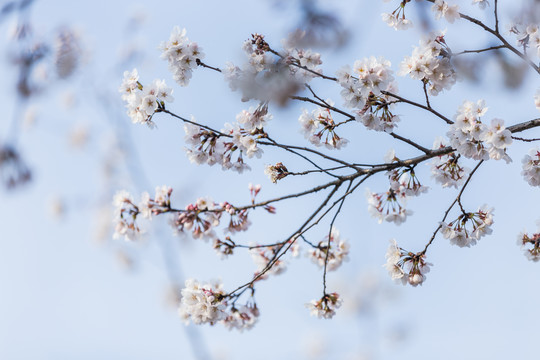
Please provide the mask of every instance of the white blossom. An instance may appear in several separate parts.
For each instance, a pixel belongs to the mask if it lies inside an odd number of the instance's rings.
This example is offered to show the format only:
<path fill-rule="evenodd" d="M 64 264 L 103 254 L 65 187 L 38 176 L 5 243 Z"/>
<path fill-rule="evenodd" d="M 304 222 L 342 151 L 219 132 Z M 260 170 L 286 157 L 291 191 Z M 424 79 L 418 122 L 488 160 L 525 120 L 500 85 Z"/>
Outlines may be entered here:
<path fill-rule="evenodd" d="M 308 257 L 321 268 L 324 268 L 325 262 L 327 263 L 326 267 L 327 271 L 333 271 L 340 267 L 343 261 L 347 261 L 348 259 L 349 250 L 350 246 L 348 242 L 340 237 L 339 231 L 334 227 L 332 227 L 329 241 L 327 235 L 324 240 L 323 240 L 318 243 L 317 247 L 310 249 L 307 253 Z"/>
<path fill-rule="evenodd" d="M 321 299 L 317 300 L 312 300 L 304 305 L 310 310 L 310 315 L 320 318 L 331 319 L 335 314 L 335 310 L 342 306 L 342 300 L 338 293 L 333 293 L 329 294 L 325 294 Z"/>
<path fill-rule="evenodd" d="M 426 277 L 425 275 L 430 271 L 432 264 L 425 262 L 425 252 L 421 252 L 416 254 L 406 251 L 398 246 L 397 242 L 393 239 L 392 239 L 385 255 L 387 261 L 383 266 L 387 269 L 392 279 L 403 285 L 409 284 L 413 286 L 417 286 L 422 284 Z"/>
<path fill-rule="evenodd" d="M 506 153 L 506 149 L 512 142 L 511 132 L 505 128 L 503 119 L 492 119 L 491 124 L 488 126 L 480 120 L 487 110 L 482 99 L 475 103 L 466 100 L 459 109 L 455 117 L 455 122 L 451 126 L 447 134 L 450 140 L 450 144 L 463 156 L 477 160 L 484 160 L 493 159 L 498 160 L 503 159 L 508 163 L 512 161 Z"/>
<path fill-rule="evenodd" d="M 187 86 L 192 76 L 192 72 L 198 65 L 196 60 L 201 60 L 204 58 L 204 54 L 198 44 L 189 40 L 186 35 L 186 29 L 181 29 L 176 25 L 170 35 L 169 40 L 161 43 L 159 47 L 161 51 L 161 58 L 167 60 L 168 62 L 169 69 L 173 75 L 174 80 L 181 86 Z"/>
<path fill-rule="evenodd" d="M 212 325 L 226 317 L 226 303 L 224 300 L 225 293 L 223 290 L 223 285 L 217 282 L 213 283 L 201 284 L 197 281 L 193 279 L 188 279 L 185 283 L 185 288 L 181 290 L 182 297 L 181 304 L 178 311 L 180 316 L 186 320 L 190 320 L 195 324 L 201 324 L 208 323 Z"/>
<path fill-rule="evenodd" d="M 414 48 L 412 55 L 405 58 L 400 65 L 400 71 L 397 73 L 402 76 L 409 75 L 412 79 L 425 81 L 428 85 L 429 93 L 434 96 L 438 95 L 443 89 L 449 90 L 457 81 L 457 76 L 450 61 L 448 54 L 449 50 L 444 39 L 445 32 L 432 32 L 425 38 L 420 41 L 420 46 Z"/>
<path fill-rule="evenodd" d="M 395 14 L 389 13 L 382 13 L 382 20 L 389 26 L 395 29 L 396 30 L 405 30 L 409 28 L 413 27 L 413 23 L 410 20 Z"/>
<path fill-rule="evenodd" d="M 452 23 L 460 17 L 457 5 L 448 5 L 447 1 L 439 0 L 435 0 L 434 4 L 432 7 L 432 11 L 435 12 L 436 18 L 438 21 L 443 16 L 448 22 Z"/>
<path fill-rule="evenodd" d="M 151 84 L 144 86 L 139 82 L 138 70 L 134 69 L 130 72 L 125 70 L 123 80 L 118 91 L 122 93 L 122 99 L 126 102 L 127 114 L 131 118 L 133 123 L 142 123 L 154 128 L 152 120 L 152 116 L 160 106 L 164 106 L 164 102 L 170 102 L 174 101 L 171 88 L 167 86 L 164 80 L 154 80 Z"/>
<path fill-rule="evenodd" d="M 486 0 L 472 0 L 472 4 L 474 5 L 478 5 L 481 9 L 485 9 L 488 5 L 489 7 L 489 2 Z"/>
<path fill-rule="evenodd" d="M 463 213 L 455 220 L 449 223 L 441 222 L 441 232 L 444 238 L 448 239 L 451 244 L 461 247 L 469 247 L 476 244 L 477 241 L 484 236 L 492 233 L 491 225 L 493 224 L 493 209 L 484 205 L 475 212 L 471 213 Z"/>
<path fill-rule="evenodd" d="M 526 182 L 533 186 L 540 186 L 540 150 L 538 147 L 530 150 L 528 155 L 525 155 L 522 161 L 522 170 L 521 174 L 524 178 Z"/>

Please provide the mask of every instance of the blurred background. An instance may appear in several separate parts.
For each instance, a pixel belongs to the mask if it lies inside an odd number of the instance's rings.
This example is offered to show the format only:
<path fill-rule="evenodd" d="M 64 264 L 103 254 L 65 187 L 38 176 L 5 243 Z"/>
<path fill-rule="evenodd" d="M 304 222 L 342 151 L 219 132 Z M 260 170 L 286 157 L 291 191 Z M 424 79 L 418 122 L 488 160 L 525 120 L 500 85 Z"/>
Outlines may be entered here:
<path fill-rule="evenodd" d="M 241 103 L 241 94 L 230 91 L 221 74 L 198 67 L 188 87 L 176 86 L 157 48 L 176 25 L 186 28 L 190 39 L 203 47 L 208 65 L 223 67 L 228 60 L 240 65 L 245 61 L 241 46 L 254 33 L 261 33 L 274 49 L 281 49 L 281 41 L 297 28 L 307 31 L 305 46 L 321 53 L 323 73 L 332 75 L 342 66 L 371 55 L 391 60 L 394 71 L 427 31 L 447 28 L 446 41 L 454 52 L 498 45 L 488 34 L 465 22 L 436 22 L 426 2 L 411 3 L 405 9 L 415 28 L 398 32 L 383 23 L 380 13 L 394 11 L 399 2 L 327 0 L 133 1 L 20 0 L 0 2 L 1 58 L 0 104 L 4 110 L 0 126 L 0 220 L 0 359 L 398 359 L 537 359 L 538 326 L 536 320 L 540 281 L 540 265 L 527 260 L 515 242 L 520 231 L 537 231 L 540 197 L 521 177 L 521 159 L 534 144 L 516 142 L 509 148 L 512 164 L 490 161 L 482 166 L 464 193 L 463 204 L 473 210 L 486 203 L 495 208 L 494 232 L 471 248 L 457 248 L 438 236 L 426 255 L 433 266 L 422 287 L 410 288 L 393 283 L 382 266 L 389 238 L 410 251 L 421 251 L 458 192 L 432 183 L 428 165 L 418 166 L 417 175 L 431 191 L 407 204 L 414 212 L 404 225 L 380 224 L 368 214 L 364 190 L 387 191 L 387 178 L 381 175 L 370 180 L 346 201 L 336 226 L 351 245 L 350 261 L 328 276 L 329 290 L 341 293 L 345 301 L 333 321 L 312 318 L 303 304 L 321 295 L 322 271 L 307 258 L 289 259 L 287 272 L 258 283 L 256 297 L 261 316 L 254 329 L 241 333 L 218 326 L 185 326 L 175 312 L 178 293 L 186 278 L 221 279 L 229 291 L 250 280 L 256 268 L 246 250 L 221 261 L 208 242 L 174 235 L 163 216 L 145 225 L 146 237 L 134 243 L 113 239 L 113 193 L 124 188 L 136 196 L 164 184 L 174 187 L 173 202 L 179 209 L 203 196 L 239 205 L 250 203 L 248 183 L 261 184 L 260 200 L 311 188 L 327 180 L 322 175 L 288 178 L 273 185 L 264 173 L 264 165 L 280 162 L 297 172 L 310 168 L 283 151 L 265 148 L 263 158 L 246 160 L 253 170 L 241 175 L 214 167 L 191 165 L 185 154 L 183 124 L 163 114 L 154 117 L 157 129 L 130 123 L 118 90 L 124 71 L 138 68 L 142 84 L 159 77 L 174 87 L 175 102 L 167 107 L 175 113 L 220 129 L 255 102 Z M 485 119 L 502 118 L 509 125 L 539 117 L 533 99 L 539 76 L 508 51 L 463 55 L 455 65 L 463 80 L 430 101 L 434 108 L 451 118 L 464 100 L 485 99 L 489 109 Z M 235 236 L 236 242 L 274 243 L 291 234 L 322 198 L 319 194 L 276 204 L 277 215 L 253 211 L 250 230 Z M 351 142 L 337 155 L 351 161 L 380 163 L 390 147 L 402 158 L 418 155 L 417 151 L 354 123 L 342 134 Z M 430 148 L 435 138 L 446 133 L 448 127 L 437 118 L 404 104 L 396 109 L 402 119 L 396 132 Z M 298 118 L 302 109 L 313 110 L 307 103 L 289 103 L 286 107 L 269 106 L 274 118 L 266 131 L 282 143 L 309 145 L 299 130 Z M 516 19 L 538 24 L 540 2 L 500 0 L 501 27 Z M 420 83 L 396 75 L 402 96 L 422 103 L 424 97 Z M 463 12 L 493 25 L 493 3 L 484 11 L 466 1 L 455 1 Z M 316 78 L 311 84 L 316 93 L 341 105 L 338 86 Z M 328 232 L 327 222 L 307 234 L 313 243 L 322 240 Z M 523 136 L 540 137 L 536 128 Z"/>

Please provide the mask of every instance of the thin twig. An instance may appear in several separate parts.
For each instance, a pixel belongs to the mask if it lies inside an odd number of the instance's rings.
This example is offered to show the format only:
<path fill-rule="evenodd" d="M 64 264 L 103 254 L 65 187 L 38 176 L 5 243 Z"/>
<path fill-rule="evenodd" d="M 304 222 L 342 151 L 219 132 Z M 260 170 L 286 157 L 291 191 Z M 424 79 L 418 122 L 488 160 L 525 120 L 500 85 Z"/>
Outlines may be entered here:
<path fill-rule="evenodd" d="M 302 225 L 299 230 L 295 232 L 284 241 L 282 243 L 275 253 L 272 259 L 268 263 L 258 274 L 254 276 L 252 280 L 238 287 L 232 291 L 228 295 L 229 297 L 235 294 L 235 293 L 248 286 L 253 286 L 253 283 L 259 279 L 269 271 L 272 267 L 288 250 L 294 243 L 297 239 L 299 235 L 305 233 L 302 231 L 317 214 L 323 209 L 333 196 L 339 188 L 341 183 L 333 188 L 322 203 L 319 206 L 308 218 Z M 284 247 L 285 251 L 281 252 Z M 288 245 L 285 249 L 285 247 L 288 243 Z"/>
<path fill-rule="evenodd" d="M 297 151 L 291 149 L 286 147 L 285 150 L 294 154 L 304 159 L 310 163 L 318 169 L 318 171 L 323 172 L 333 177 L 338 178 L 340 177 L 336 175 L 331 173 L 327 170 L 324 169 L 318 165 L 313 161 L 306 156 L 297 152 Z M 268 136 L 266 138 L 277 146 L 279 146 L 279 144 Z M 289 175 L 294 175 L 290 173 L 289 173 Z"/>
<path fill-rule="evenodd" d="M 516 137 L 512 136 L 512 139 L 521 141 L 528 142 L 540 141 L 540 138 L 535 138 L 529 139 L 518 137 Z"/>
<path fill-rule="evenodd" d="M 499 46 L 494 46 L 487 48 L 480 49 L 474 50 L 466 50 L 456 53 L 452 53 L 452 56 L 458 56 L 463 54 L 474 53 L 479 53 L 493 50 L 497 50 L 502 48 L 506 48 L 506 46 L 504 45 L 497 45 Z"/>
<path fill-rule="evenodd" d="M 278 143 L 261 141 L 260 140 L 256 143 L 263 145 L 268 145 L 286 149 L 293 149 L 300 150 L 308 152 L 319 155 L 321 157 L 325 158 L 325 159 L 333 161 L 354 169 L 358 169 L 357 167 L 351 164 L 339 159 L 330 156 L 310 148 L 298 146 L 281 144 Z"/>
<path fill-rule="evenodd" d="M 204 63 L 198 58 L 196 60 L 196 64 L 205 68 L 211 69 L 213 70 L 221 73 L 222 71 L 222 70 L 216 67 L 213 67 L 208 65 Z"/>
<path fill-rule="evenodd" d="M 461 197 L 465 189 L 469 183 L 473 175 L 480 166 L 485 160 L 481 160 L 470 173 L 469 176 L 455 199 L 449 207 L 445 212 L 443 217 L 441 221 L 431 237 L 429 241 L 426 245 L 423 251 L 420 252 L 419 255 L 424 255 L 429 247 L 432 243 L 436 235 L 442 227 L 442 224 L 446 219 L 449 213 L 458 201 L 462 211 L 464 214 L 465 212 L 460 202 L 461 201 Z"/>
<path fill-rule="evenodd" d="M 427 104 L 428 109 L 432 109 L 430 104 L 429 97 L 427 91 L 427 82 L 425 81 L 423 81 L 423 89 L 426 101 L 426 106 Z"/>
<path fill-rule="evenodd" d="M 453 124 L 453 121 L 452 121 L 432 108 L 429 107 L 415 102 L 404 98 L 397 95 L 389 92 L 387 91 L 380 91 L 385 95 L 387 95 L 395 98 L 402 102 L 421 108 L 428 111 L 432 113 L 443 120 L 448 124 Z"/>
<path fill-rule="evenodd" d="M 333 111 L 341 114 L 349 118 L 354 120 L 355 118 L 356 117 L 351 114 L 346 112 L 333 106 L 331 106 L 325 102 L 319 102 L 315 100 L 311 99 L 307 97 L 297 96 L 290 96 L 290 98 L 296 100 L 300 101 L 309 102 L 324 108 L 326 108 Z"/>
<path fill-rule="evenodd" d="M 166 109 L 158 108 L 155 112 L 157 113 L 162 112 L 170 115 L 187 123 L 198 126 L 212 132 L 224 137 L 232 138 L 232 136 L 221 132 L 205 125 L 186 119 L 167 110 Z"/>
<path fill-rule="evenodd" d="M 327 271 L 327 267 L 330 251 L 331 242 L 332 238 L 332 231 L 334 223 L 341 210 L 346 197 L 343 197 L 335 214 L 331 221 L 330 226 L 328 237 L 328 242 L 327 242 L 325 258 L 324 264 L 323 275 L 323 298 L 326 294 L 326 290 L 327 286 L 326 281 Z M 351 180 L 347 188 L 346 193 L 349 193 L 353 181 Z"/>
<path fill-rule="evenodd" d="M 432 151 L 408 139 L 394 133 L 395 132 L 388 133 L 393 137 L 410 145 L 418 149 L 427 154 L 428 154 Z"/>
<path fill-rule="evenodd" d="M 495 26 L 495 30 L 498 34 L 499 32 L 499 26 L 498 9 L 498 0 L 494 0 L 494 10 Z"/>

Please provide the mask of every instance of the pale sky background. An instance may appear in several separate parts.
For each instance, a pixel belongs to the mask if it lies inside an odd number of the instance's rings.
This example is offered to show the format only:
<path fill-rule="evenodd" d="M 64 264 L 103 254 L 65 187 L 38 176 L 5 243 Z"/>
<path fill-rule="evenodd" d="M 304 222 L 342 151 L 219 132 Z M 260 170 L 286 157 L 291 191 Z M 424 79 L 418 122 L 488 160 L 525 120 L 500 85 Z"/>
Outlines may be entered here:
<path fill-rule="evenodd" d="M 186 89 L 175 84 L 156 48 L 176 25 L 187 28 L 189 38 L 204 48 L 206 64 L 222 67 L 227 61 L 242 64 L 241 43 L 255 32 L 263 34 L 274 49 L 298 21 L 299 11 L 292 1 L 282 1 L 280 7 L 269 1 L 125 1 L 36 1 L 31 13 L 34 30 L 49 42 L 55 29 L 65 25 L 78 30 L 84 54 L 79 72 L 71 80 L 55 82 L 32 105 L 36 115 L 34 125 L 24 127 L 19 142 L 23 155 L 35 173 L 33 183 L 14 192 L 0 191 L 0 359 L 28 360 L 87 359 L 200 359 L 192 351 L 185 328 L 168 299 L 170 280 L 221 278 L 229 291 L 249 280 L 255 267 L 246 251 L 221 261 L 207 242 L 171 236 L 164 217 L 147 225 L 148 235 L 144 242 L 132 244 L 111 240 L 111 232 L 98 242 L 100 218 L 109 224 L 112 194 L 123 187 L 137 195 L 164 183 L 174 187 L 173 199 L 180 208 L 202 196 L 238 204 L 249 203 L 248 183 L 262 184 L 261 200 L 315 186 L 326 179 L 318 176 L 287 179 L 274 186 L 263 173 L 264 165 L 283 161 L 290 169 L 307 167 L 282 152 L 266 149 L 262 159 L 247 159 L 253 171 L 240 175 L 213 167 L 191 165 L 183 150 L 183 125 L 164 115 L 156 116 L 157 130 L 130 123 L 117 90 L 124 71 L 137 67 L 143 84 L 162 77 L 174 89 L 175 102 L 167 107 L 175 113 L 220 128 L 253 103 L 241 103 L 239 94 L 230 92 L 221 75 L 199 67 Z M 518 232 L 537 230 L 539 190 L 528 186 L 521 176 L 521 158 L 533 145 L 514 142 L 508 152 L 514 161 L 509 165 L 491 160 L 482 166 L 464 193 L 464 205 L 473 210 L 486 203 L 495 208 L 494 232 L 471 248 L 457 248 L 439 236 L 426 254 L 434 265 L 423 286 L 415 288 L 393 284 L 383 267 L 388 240 L 395 237 L 401 247 L 415 252 L 422 249 L 458 191 L 445 189 L 430 181 L 428 165 L 419 166 L 419 175 L 432 190 L 407 204 L 415 213 L 402 225 L 380 224 L 368 214 L 364 190 L 386 191 L 387 180 L 381 175 L 370 180 L 346 201 L 336 225 L 351 244 L 351 260 L 329 275 L 329 290 L 343 291 L 344 305 L 333 321 L 311 318 L 304 304 L 322 293 L 322 272 L 306 258 L 290 259 L 288 271 L 258 284 L 256 298 L 262 315 L 254 329 L 241 333 L 218 326 L 187 327 L 198 332 L 199 354 L 209 353 L 212 359 L 537 359 L 537 312 L 540 283 L 540 264 L 529 262 L 515 242 Z M 321 50 L 324 72 L 331 75 L 342 66 L 371 55 L 389 58 L 396 73 L 401 60 L 417 45 L 422 32 L 415 2 L 407 6 L 407 14 L 417 26 L 405 32 L 397 32 L 382 23 L 379 13 L 392 11 L 395 5 L 378 1 L 320 1 L 321 7 L 333 10 L 350 32 L 349 46 L 341 50 Z M 465 80 L 430 101 L 435 108 L 450 118 L 463 101 L 485 99 L 489 110 L 485 119 L 502 118 L 509 125 L 539 117 L 533 99 L 539 76 L 528 69 L 523 87 L 510 91 L 503 86 L 499 67 L 486 56 L 478 68 L 483 82 L 475 84 Z M 277 203 L 277 215 L 254 212 L 250 231 L 235 237 L 241 242 L 275 243 L 291 233 L 322 196 Z M 402 144 L 392 145 L 390 137 L 352 125 L 342 134 L 352 142 L 338 155 L 356 162 L 380 162 L 390 146 L 403 158 L 418 154 Z M 446 133 L 446 125 L 435 117 L 402 104 L 396 110 L 403 117 L 396 132 L 430 147 L 435 137 Z M 266 131 L 284 143 L 308 144 L 299 132 L 298 118 L 302 108 L 314 109 L 307 104 L 294 104 L 286 109 L 270 108 L 274 118 Z M 485 33 L 463 21 L 452 25 L 442 22 L 434 23 L 438 29 L 447 29 L 447 42 L 455 52 L 495 44 Z M 5 119 L 22 118 L 28 109 L 17 107 L 14 86 L 15 70 L 3 55 L 0 94 Z M 117 158 L 111 148 L 116 133 L 123 144 L 131 144 L 129 168 L 137 175 L 131 182 L 123 159 L 115 165 L 114 181 L 103 177 L 104 160 Z M 397 76 L 401 95 L 422 102 L 423 94 L 419 83 Z M 80 125 L 90 129 L 90 141 L 82 150 L 69 147 L 69 134 Z M 338 87 L 316 78 L 311 84 L 324 98 L 331 98 L 341 107 Z M 469 0 L 458 2 L 466 12 L 492 24 L 492 9 L 471 8 Z M 518 12 L 515 1 L 500 0 L 502 26 Z M 10 48 L 7 35 L 14 18 L 0 22 L 2 55 Z M 143 55 L 120 65 L 122 50 L 135 46 Z M 56 198 L 62 201 L 66 212 L 58 219 L 49 211 Z M 309 235 L 317 243 L 327 232 L 326 222 Z M 129 17 L 136 13 L 142 21 L 138 30 L 128 26 Z M 134 261 L 130 270 L 119 261 L 119 251 Z M 4 138 L 8 121 L 0 122 L 0 140 Z M 527 137 L 540 137 L 539 129 L 522 134 Z M 506 58 L 518 65 L 517 57 L 505 52 Z M 73 105 L 64 105 L 69 95 Z"/>

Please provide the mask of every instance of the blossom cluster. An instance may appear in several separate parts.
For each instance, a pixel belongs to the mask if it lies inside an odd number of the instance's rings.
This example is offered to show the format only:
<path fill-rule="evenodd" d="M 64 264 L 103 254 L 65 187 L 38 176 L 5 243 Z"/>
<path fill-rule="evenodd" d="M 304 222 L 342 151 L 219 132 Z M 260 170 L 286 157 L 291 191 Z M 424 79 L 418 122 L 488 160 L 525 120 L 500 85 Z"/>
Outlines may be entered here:
<path fill-rule="evenodd" d="M 433 7 L 432 5 L 432 10 L 435 14 L 437 20 L 443 17 L 450 23 L 454 23 L 455 20 L 461 18 L 458 9 L 458 5 L 448 5 L 447 1 L 441 0 L 435 0 Z"/>
<path fill-rule="evenodd" d="M 523 169 L 521 173 L 525 180 L 532 186 L 540 186 L 540 148 L 534 148 L 529 151 L 529 154 L 524 156 L 522 160 L 522 169 Z"/>
<path fill-rule="evenodd" d="M 281 259 L 277 259 L 278 254 L 283 247 L 278 245 L 274 246 L 259 246 L 256 244 L 251 244 L 249 252 L 253 260 L 257 267 L 257 271 L 255 272 L 255 276 L 259 276 L 265 270 L 265 274 L 260 276 L 259 279 L 266 279 L 268 275 L 278 275 L 282 273 L 286 270 L 287 266 L 287 262 Z"/>
<path fill-rule="evenodd" d="M 475 103 L 466 100 L 459 109 L 455 117 L 455 122 L 451 125 L 447 135 L 450 140 L 451 146 L 455 148 L 463 156 L 477 160 L 484 160 L 493 159 L 498 160 L 503 159 L 508 163 L 512 161 L 506 152 L 506 149 L 512 142 L 511 132 L 505 128 L 503 119 L 492 119 L 490 127 L 483 123 L 480 118 L 485 115 L 487 109 L 483 100 L 480 100 Z"/>
<path fill-rule="evenodd" d="M 530 260 L 536 262 L 540 261 L 540 230 L 538 233 L 534 233 L 530 235 L 526 233 L 520 233 L 517 239 L 517 243 L 523 250 L 526 257 Z M 538 223 L 540 226 L 540 221 Z"/>
<path fill-rule="evenodd" d="M 247 304 L 238 308 L 233 304 L 229 305 L 227 299 L 227 294 L 224 292 L 222 284 L 218 282 L 202 284 L 192 278 L 185 282 L 185 288 L 181 290 L 182 297 L 178 312 L 180 316 L 187 324 L 190 320 L 195 324 L 203 324 L 207 323 L 213 325 L 219 322 L 226 326 L 229 330 L 234 328 L 241 330 L 252 328 L 258 319 L 259 315 L 259 311 L 255 304 Z"/>
<path fill-rule="evenodd" d="M 289 175 L 288 169 L 280 162 L 279 162 L 274 165 L 267 165 L 265 168 L 265 173 L 273 183 L 277 183 L 277 181 Z"/>
<path fill-rule="evenodd" d="M 242 110 L 236 117 L 237 122 L 247 131 L 253 133 L 262 130 L 269 120 L 270 121 L 274 116 L 268 112 L 268 102 L 262 102 L 257 108 L 251 107 L 247 110 Z"/>
<path fill-rule="evenodd" d="M 224 240 L 222 240 L 216 237 L 214 240 L 213 244 L 213 248 L 220 257 L 221 259 L 225 259 L 226 258 L 234 253 L 234 249 L 236 245 L 232 239 L 231 240 L 230 236 L 226 236 Z"/>
<path fill-rule="evenodd" d="M 153 199 L 150 196 L 148 192 L 144 192 L 141 196 L 141 200 L 140 211 L 142 216 L 146 218 L 151 219 L 152 215 L 157 215 L 168 211 L 171 207 L 171 199 L 170 199 L 173 189 L 168 186 L 164 185 L 156 187 L 155 191 L 155 195 Z"/>
<path fill-rule="evenodd" d="M 301 125 L 301 130 L 305 138 L 307 139 L 316 146 L 324 145 L 329 149 L 340 149 L 348 144 L 348 140 L 338 135 L 335 130 L 338 125 L 334 121 L 330 109 L 320 107 L 315 109 L 310 113 L 304 109 L 298 120 Z M 328 105 L 333 107 L 333 102 L 327 100 Z"/>
<path fill-rule="evenodd" d="M 318 75 L 315 74 L 322 74 L 322 69 L 318 67 L 322 62 L 320 54 L 309 49 L 286 48 L 284 57 L 285 57 L 287 63 L 293 65 L 289 67 L 290 75 L 297 79 L 299 82 L 306 83 L 310 81 L 310 80 Z M 306 72 L 305 69 L 311 70 Z"/>
<path fill-rule="evenodd" d="M 238 124 L 226 124 L 226 129 L 222 130 L 221 134 L 206 129 L 196 124 L 193 117 L 191 122 L 184 125 L 186 143 L 192 147 L 186 149 L 188 157 L 192 163 L 200 164 L 205 163 L 209 165 L 221 164 L 223 170 L 231 169 L 240 173 L 251 168 L 243 161 L 243 154 L 250 158 L 254 156 L 261 158 L 262 150 L 257 145 L 258 130 L 247 131 Z M 240 117 L 243 119 L 253 114 L 243 112 Z M 245 120 L 247 124 L 253 125 L 253 121 Z"/>
<path fill-rule="evenodd" d="M 416 254 L 406 251 L 398 246 L 396 241 L 392 239 L 388 248 L 385 256 L 387 260 L 384 266 L 388 271 L 393 280 L 396 280 L 404 285 L 408 283 L 413 286 L 421 285 L 425 279 L 425 274 L 429 272 L 431 264 L 425 261 L 425 253 L 423 252 Z"/>
<path fill-rule="evenodd" d="M 113 205 L 115 208 L 115 221 L 116 223 L 113 238 L 117 239 L 123 236 L 127 240 L 136 240 L 141 232 L 141 231 L 136 222 L 137 217 L 141 212 L 138 206 L 134 202 L 133 198 L 127 191 L 123 190 L 116 193 L 113 198 Z"/>
<path fill-rule="evenodd" d="M 449 239 L 451 244 L 461 247 L 469 247 L 476 244 L 477 241 L 484 236 L 492 233 L 491 225 L 493 224 L 493 209 L 484 205 L 475 212 L 462 213 L 457 219 L 449 223 L 441 222 L 441 231 L 444 238 Z"/>
<path fill-rule="evenodd" d="M 326 271 L 333 271 L 340 267 L 343 262 L 348 260 L 350 245 L 347 240 L 341 238 L 338 229 L 332 226 L 329 236 L 326 236 L 323 240 L 319 242 L 317 246 L 308 251 L 307 256 L 316 264 L 321 268 L 324 268 L 326 262 Z"/>
<path fill-rule="evenodd" d="M 388 132 L 389 133 L 393 131 L 400 119 L 400 117 L 392 112 L 393 103 L 388 101 L 391 97 L 387 96 L 377 96 L 370 94 L 362 110 L 356 111 L 356 120 L 371 130 Z M 397 93 L 397 85 L 391 82 L 385 90 L 393 93 Z"/>
<path fill-rule="evenodd" d="M 323 64 L 319 54 L 308 50 L 292 48 L 288 48 L 282 53 L 278 53 L 272 50 L 261 34 L 252 34 L 252 39 L 244 41 L 243 48 L 248 60 L 241 68 L 229 62 L 223 70 L 224 77 L 233 91 L 240 90 L 242 94 L 242 100 L 257 99 L 263 101 L 273 100 L 282 105 L 289 100 L 289 96 L 295 93 L 302 88 L 304 84 L 321 72 L 317 65 Z"/>
<path fill-rule="evenodd" d="M 142 232 L 137 222 L 139 215 L 146 219 L 151 219 L 153 215 L 157 215 L 171 211 L 171 204 L 170 199 L 173 189 L 168 186 L 165 185 L 156 187 L 153 200 L 147 192 L 142 193 L 140 202 L 136 204 L 132 196 L 125 190 L 118 191 L 113 198 L 113 205 L 115 208 L 115 231 L 113 238 L 118 238 L 123 237 L 127 240 L 136 240 Z"/>
<path fill-rule="evenodd" d="M 192 76 L 192 70 L 198 66 L 198 62 L 204 58 L 204 54 L 198 44 L 189 40 L 186 35 L 186 29 L 181 29 L 176 25 L 170 35 L 169 40 L 161 43 L 159 47 L 161 51 L 161 58 L 167 60 L 169 69 L 173 75 L 173 79 L 181 86 L 187 86 Z"/>
<path fill-rule="evenodd" d="M 392 70 L 390 69 L 391 63 L 383 58 L 378 58 L 372 57 L 355 61 L 352 71 L 349 66 L 345 66 L 336 73 L 337 79 L 342 88 L 341 93 L 342 98 L 346 107 L 351 108 L 363 109 L 370 95 L 379 96 L 382 91 L 386 90 L 394 79 Z"/>
<path fill-rule="evenodd" d="M 404 196 L 418 196 L 423 193 L 427 192 L 429 188 L 421 184 L 413 168 L 403 168 L 399 169 L 395 169 L 388 172 L 388 176 L 390 183 L 390 187 L 395 193 L 400 194 L 404 194 Z"/>
<path fill-rule="evenodd" d="M 405 13 L 405 6 L 408 1 L 402 1 L 398 7 L 391 13 L 382 13 L 382 19 L 388 26 L 392 27 L 396 30 L 405 30 L 413 26 L 412 21 L 406 18 Z M 389 0 L 382 0 L 387 2 L 391 0 Z"/>
<path fill-rule="evenodd" d="M 516 36 L 517 45 L 521 48 L 526 49 L 530 47 L 533 51 L 532 53 L 539 57 L 540 57 L 540 32 L 538 24 L 529 24 L 527 25 L 519 23 L 509 25 L 509 32 Z"/>
<path fill-rule="evenodd" d="M 368 202 L 368 209 L 372 217 L 376 217 L 381 224 L 383 221 L 394 222 L 397 226 L 406 221 L 407 217 L 408 216 L 412 215 L 412 211 L 405 208 L 406 196 L 405 189 L 395 189 L 391 188 L 385 193 L 373 193 L 367 189 L 366 194 Z"/>
<path fill-rule="evenodd" d="M 194 239 L 213 240 L 217 237 L 213 229 L 219 225 L 222 212 L 221 208 L 217 209 L 217 205 L 211 198 L 198 198 L 195 204 L 188 204 L 183 211 L 181 211 L 171 219 L 171 226 L 179 233 L 187 230 L 191 232 L 191 235 Z"/>
<path fill-rule="evenodd" d="M 413 79 L 422 81 L 427 85 L 430 94 L 436 96 L 444 89 L 448 90 L 456 83 L 457 75 L 451 63 L 450 58 L 451 52 L 446 43 L 444 37 L 444 32 L 431 32 L 429 36 L 421 40 L 419 47 L 415 47 L 411 56 L 406 56 L 404 60 L 400 65 L 400 70 L 398 74 L 402 76 L 408 75 Z"/>
<path fill-rule="evenodd" d="M 164 102 L 170 102 L 174 101 L 172 94 L 172 88 L 168 87 L 164 80 L 154 80 L 150 85 L 144 86 L 139 82 L 138 70 L 134 69 L 130 72 L 125 70 L 123 81 L 119 89 L 122 94 L 122 99 L 126 102 L 127 114 L 131 118 L 133 123 L 141 123 L 153 127 L 152 117 L 158 108 L 164 108 Z"/>
<path fill-rule="evenodd" d="M 310 314 L 319 318 L 323 318 L 328 319 L 332 318 L 335 314 L 337 309 L 342 306 L 342 300 L 338 293 L 329 293 L 331 294 L 326 294 L 320 299 L 316 300 L 312 300 L 304 305 L 310 310 Z"/>
<path fill-rule="evenodd" d="M 456 188 L 464 182 L 469 172 L 469 169 L 460 165 L 459 160 L 460 155 L 453 152 L 452 153 L 436 157 L 435 156 L 431 162 L 431 171 L 433 179 L 444 187 L 452 187 Z M 444 138 L 439 138 L 434 141 L 433 148 L 435 150 L 447 147 Z"/>

